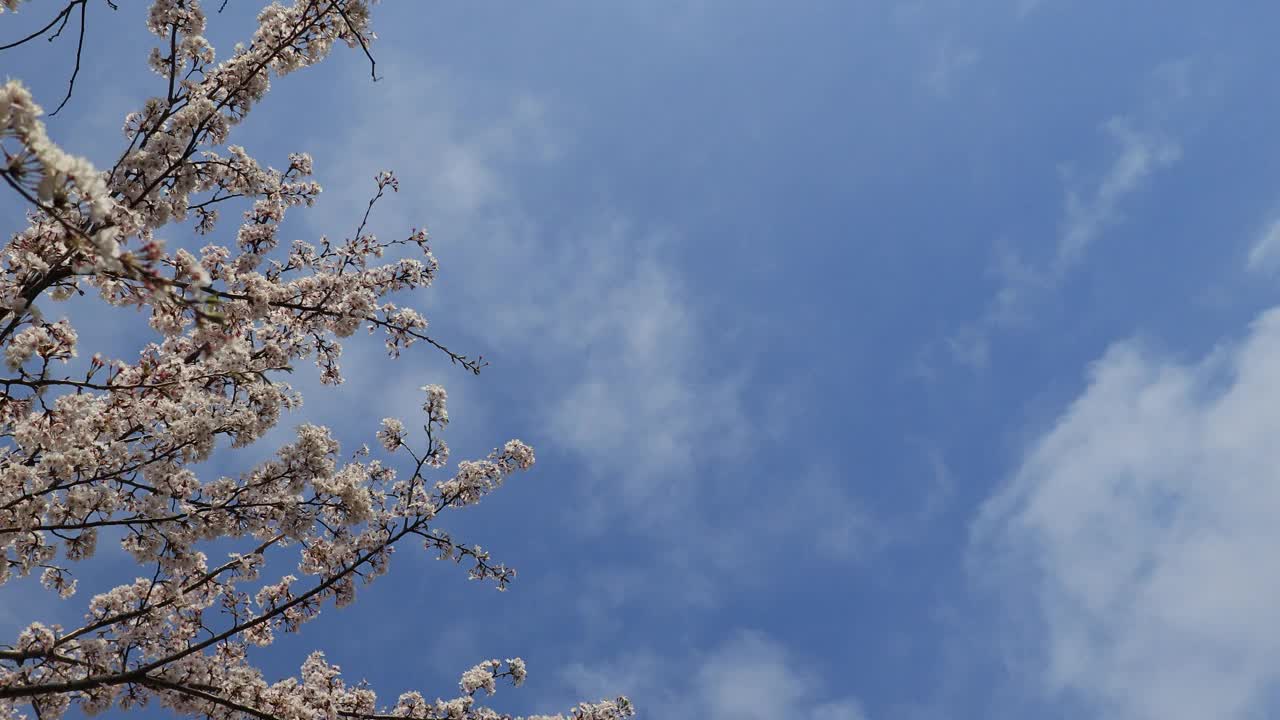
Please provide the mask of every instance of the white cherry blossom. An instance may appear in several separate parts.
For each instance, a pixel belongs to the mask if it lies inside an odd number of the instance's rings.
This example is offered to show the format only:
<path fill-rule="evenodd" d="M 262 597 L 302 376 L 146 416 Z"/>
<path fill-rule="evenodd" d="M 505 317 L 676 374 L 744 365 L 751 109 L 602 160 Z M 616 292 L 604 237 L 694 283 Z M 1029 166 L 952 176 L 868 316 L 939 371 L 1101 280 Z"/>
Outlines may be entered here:
<path fill-rule="evenodd" d="M 430 286 L 439 267 L 421 228 L 389 240 L 365 231 L 370 209 L 399 183 L 389 171 L 374 177 L 372 198 L 354 235 L 282 241 L 278 233 L 287 213 L 312 206 L 320 192 L 309 155 L 290 154 L 281 170 L 262 163 L 229 140 L 277 78 L 321 61 L 338 42 L 369 53 L 371 0 L 300 0 L 267 4 L 252 37 L 220 61 L 204 33 L 208 20 L 198 0 L 152 0 L 144 22 L 158 41 L 147 62 L 159 76 L 158 91 L 123 121 L 125 146 L 109 169 L 64 152 L 48 135 L 39 105 L 17 79 L 0 84 L 0 179 L 29 206 L 26 225 L 15 230 L 0 257 L 0 336 L 7 372 L 0 385 L 0 584 L 35 573 L 53 600 L 84 603 L 84 618 L 76 628 L 32 623 L 0 650 L 0 717 L 57 720 L 73 707 L 89 715 L 156 703 L 188 717 L 282 720 L 410 718 L 488 720 L 511 717 L 478 704 L 476 694 L 494 695 L 501 680 L 520 686 L 528 673 L 521 659 L 485 660 L 463 673 L 458 696 L 433 700 L 413 691 L 388 704 L 362 683 L 349 684 L 320 651 L 310 654 L 295 677 L 271 681 L 250 661 L 249 647 L 270 645 L 280 633 L 297 632 L 320 612 L 354 602 L 358 587 L 388 572 L 394 551 L 413 542 L 468 568 L 469 576 L 504 589 L 516 572 L 434 524 L 440 514 L 473 504 L 536 462 L 533 450 L 517 439 L 449 471 L 447 392 L 439 385 L 424 386 L 422 433 L 414 434 L 402 419 L 386 418 L 375 432 L 380 455 L 365 448 L 347 460 L 327 427 L 304 423 L 291 441 L 236 477 L 214 477 L 198 467 L 222 448 L 255 446 L 302 398 L 283 380 L 299 361 L 315 362 L 325 384 L 342 383 L 341 344 L 362 328 L 382 335 L 391 358 L 422 342 L 477 374 L 485 362 L 456 353 L 429 335 L 425 316 L 392 300 Z M 146 314 L 152 334 L 129 357 L 80 356 L 76 327 L 55 312 L 58 302 L 81 297 Z M 77 566 L 92 561 L 101 542 L 119 542 L 138 565 L 137 577 L 89 598 L 78 596 Z M 622 697 L 539 718 L 615 720 L 634 714 L 629 701 Z M 84 7 L 86 0 L 69 0 L 54 21 Z M 0 11 L 18 9 L 18 0 L 0 0 Z M 290 572 L 263 578 L 284 563 Z"/>

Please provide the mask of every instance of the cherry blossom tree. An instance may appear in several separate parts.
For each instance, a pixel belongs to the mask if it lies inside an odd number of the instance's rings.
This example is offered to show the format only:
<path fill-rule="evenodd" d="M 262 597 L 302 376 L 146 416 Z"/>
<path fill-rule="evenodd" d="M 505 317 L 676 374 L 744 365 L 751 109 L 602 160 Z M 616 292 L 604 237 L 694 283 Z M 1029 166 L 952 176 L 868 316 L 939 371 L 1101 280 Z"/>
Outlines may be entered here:
<path fill-rule="evenodd" d="M 300 0 L 266 5 L 253 35 L 219 63 L 204 33 L 207 18 L 198 0 L 153 0 L 145 24 L 158 40 L 148 59 L 160 92 L 123 119 L 124 147 L 108 170 L 63 151 L 47 134 L 40 106 L 19 80 L 0 85 L 0 177 L 28 208 L 24 227 L 14 229 L 0 261 L 0 336 L 7 373 L 0 381 L 0 585 L 35 574 L 49 594 L 77 603 L 77 567 L 92 560 L 100 540 L 121 543 L 141 575 L 91 598 L 76 628 L 32 623 L 0 648 L 0 717 L 56 720 L 73 707 L 88 715 L 156 703 L 184 716 L 273 720 L 436 718 L 490 720 L 510 717 L 478 704 L 477 695 L 493 694 L 499 681 L 520 685 L 527 673 L 521 659 L 485 660 L 465 672 L 450 700 L 410 691 L 389 703 L 362 682 L 350 683 L 317 650 L 294 677 L 271 680 L 254 664 L 252 646 L 268 646 L 280 632 L 296 632 L 324 609 L 352 603 L 358 585 L 388 572 L 393 550 L 410 542 L 469 567 L 470 577 L 504 588 L 515 572 L 434 526 L 440 514 L 476 503 L 535 460 L 531 448 L 513 439 L 483 459 L 448 464 L 446 392 L 436 384 L 423 388 L 421 433 L 390 417 L 369 434 L 379 442 L 343 457 L 328 428 L 299 426 L 295 438 L 237 477 L 205 477 L 198 467 L 222 450 L 254 446 L 301 398 L 281 379 L 298 360 L 314 360 L 324 383 L 341 384 L 340 342 L 362 328 L 381 335 L 391 357 L 420 342 L 476 374 L 485 363 L 454 352 L 428 335 L 424 316 L 391 300 L 429 286 L 438 268 L 423 230 L 386 240 L 365 231 L 370 209 L 398 184 L 392 173 L 382 173 L 354 236 L 284 244 L 277 235 L 287 212 L 312 205 L 319 192 L 308 155 L 289 154 L 282 170 L 266 166 L 229 141 L 276 78 L 322 61 L 339 42 L 370 56 L 372 0 Z M 71 298 L 145 311 L 153 336 L 128 359 L 79 349 L 76 328 L 53 310 Z M 77 72 L 89 0 L 69 0 L 40 31 L 7 46 L 78 28 Z M 566 715 L 581 720 L 614 720 L 634 714 L 626 697 L 577 706 Z M 45 12 L 47 3 L 0 0 L 0 11 Z M 245 208 L 230 226 L 220 222 L 220 210 Z M 190 242 L 161 242 L 158 230 Z"/>

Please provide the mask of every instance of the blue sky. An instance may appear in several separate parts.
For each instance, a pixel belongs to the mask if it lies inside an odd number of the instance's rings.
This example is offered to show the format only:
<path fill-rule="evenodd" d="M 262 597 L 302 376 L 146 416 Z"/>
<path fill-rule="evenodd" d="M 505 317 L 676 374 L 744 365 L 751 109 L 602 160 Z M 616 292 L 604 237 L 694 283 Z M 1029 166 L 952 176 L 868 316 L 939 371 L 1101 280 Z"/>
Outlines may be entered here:
<path fill-rule="evenodd" d="M 325 191 L 317 207 L 290 220 L 290 237 L 350 234 L 380 168 L 395 169 L 403 190 L 378 207 L 373 230 L 391 234 L 426 224 L 441 264 L 440 281 L 420 299 L 438 338 L 493 362 L 477 379 L 422 351 L 388 363 L 376 341 L 348 344 L 346 386 L 328 390 L 300 377 L 308 404 L 271 438 L 281 442 L 304 418 L 332 425 L 348 445 L 369 442 L 381 416 L 413 417 L 418 385 L 438 381 L 450 390 L 454 456 L 467 457 L 518 436 L 538 449 L 538 466 L 450 526 L 521 570 L 517 584 L 502 596 L 414 552 L 399 552 L 390 576 L 263 655 L 267 668 L 285 674 L 314 646 L 389 698 L 410 687 L 447 694 L 460 671 L 484 657 L 525 656 L 531 681 L 496 704 L 514 711 L 555 710 L 575 699 L 627 692 L 650 718 L 897 720 L 981 718 L 1251 719 L 1280 713 L 1280 571 L 1271 560 L 1280 544 L 1280 401 L 1280 162 L 1274 7 L 1220 4 L 998 0 L 869 3 L 657 2 L 383 3 L 375 16 L 379 83 L 355 51 L 279 81 L 234 138 L 268 164 L 308 150 Z M 49 122 L 52 137 L 104 165 L 119 151 L 121 117 L 159 86 L 146 72 L 142 2 L 120 0 L 120 12 L 91 7 L 87 62 L 69 109 Z M 4 55 L 0 71 L 28 82 L 46 108 L 56 106 L 70 68 L 67 41 Z M 258 4 L 232 0 L 209 32 L 220 50 L 246 36 Z M 7 627 L 40 612 L 75 618 L 81 607 L 35 607 L 34 593 L 0 596 Z M 82 341 L 129 347 L 137 322 L 116 317 L 81 331 Z M 0 26 L 7 38 L 44 14 L 36 3 Z M 174 229 L 171 245 L 199 243 Z"/>

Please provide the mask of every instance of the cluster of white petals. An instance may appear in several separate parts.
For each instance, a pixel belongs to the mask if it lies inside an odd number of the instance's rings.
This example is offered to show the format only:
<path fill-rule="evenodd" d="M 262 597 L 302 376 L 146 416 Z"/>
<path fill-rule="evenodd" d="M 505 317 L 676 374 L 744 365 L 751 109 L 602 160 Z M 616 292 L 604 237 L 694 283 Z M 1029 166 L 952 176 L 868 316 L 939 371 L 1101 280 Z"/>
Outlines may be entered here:
<path fill-rule="evenodd" d="M 345 460 L 328 428 L 302 424 L 294 439 L 239 475 L 212 477 L 200 467 L 221 449 L 253 446 L 302 400 L 282 379 L 299 361 L 314 361 L 325 384 L 342 383 L 341 342 L 362 328 L 382 335 L 391 358 L 422 341 L 475 373 L 484 363 L 453 352 L 426 334 L 427 319 L 392 300 L 431 285 L 438 268 L 422 229 L 388 241 L 365 231 L 365 220 L 349 238 L 280 241 L 286 213 L 313 205 L 319 193 L 309 155 L 290 154 L 283 170 L 263 165 L 228 139 L 277 77 L 321 61 L 336 43 L 367 49 L 371 0 L 296 0 L 263 8 L 253 37 L 220 63 L 204 34 L 207 20 L 199 0 L 152 0 L 145 22 L 159 42 L 147 58 L 164 91 L 124 119 L 125 150 L 107 171 L 63 151 L 48 138 L 39 106 L 17 80 L 0 85 L 0 177 L 30 205 L 26 226 L 12 234 L 0 257 L 0 335 L 7 375 L 0 379 L 0 585 L 34 575 L 53 598 L 78 598 L 77 564 L 92 560 L 100 542 L 118 543 L 139 566 L 138 577 L 88 599 L 82 622 L 74 628 L 32 623 L 0 651 L 0 717 L 57 720 L 72 708 L 89 715 L 153 703 L 196 718 L 273 720 L 369 720 L 382 717 L 464 720 L 512 718 L 476 704 L 476 693 L 494 694 L 501 679 L 520 686 L 527 674 L 520 658 L 484 661 L 463 674 L 458 697 L 430 701 L 409 692 L 388 707 L 363 683 L 348 684 L 319 651 L 309 656 L 295 677 L 271 681 L 253 664 L 251 655 L 325 610 L 353 603 L 359 586 L 387 573 L 394 550 L 407 538 L 468 569 L 469 576 L 505 589 L 515 572 L 436 526 L 438 515 L 475 503 L 536 461 L 532 449 L 516 439 L 449 472 L 447 393 L 439 385 L 424 386 L 422 434 L 411 433 L 402 419 L 386 418 L 376 433 L 380 457 L 364 449 Z M 145 313 L 151 333 L 131 357 L 79 356 L 77 330 L 68 319 L 47 320 L 39 306 L 79 297 Z M 634 713 L 621 697 L 542 718 L 616 720 Z M 399 184 L 390 172 L 378 174 L 366 212 Z M 229 229 L 218 222 L 234 206 L 240 220 Z M 18 0 L 0 0 L 0 10 L 15 10 Z"/>
<path fill-rule="evenodd" d="M 60 229 L 69 243 L 86 243 L 110 264 L 120 253 L 114 229 L 101 227 L 116 208 L 115 200 L 108 191 L 104 175 L 85 159 L 65 152 L 49 139 L 44 123 L 38 119 L 44 112 L 20 81 L 10 80 L 0 86 L 0 149 L 3 153 L 4 164 L 0 174 L 7 182 L 62 225 Z M 72 224 L 87 219 L 83 228 Z"/>

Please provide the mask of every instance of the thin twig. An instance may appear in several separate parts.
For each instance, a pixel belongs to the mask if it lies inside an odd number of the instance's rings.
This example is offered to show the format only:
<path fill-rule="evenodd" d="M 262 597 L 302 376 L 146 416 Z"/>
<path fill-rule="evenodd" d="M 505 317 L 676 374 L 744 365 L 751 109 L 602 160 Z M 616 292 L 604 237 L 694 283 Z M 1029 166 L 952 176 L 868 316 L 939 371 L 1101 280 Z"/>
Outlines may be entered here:
<path fill-rule="evenodd" d="M 73 0 L 61 11 L 44 27 L 17 41 L 4 45 L 0 45 L 0 51 L 6 50 L 19 46 L 36 38 L 47 32 L 56 24 L 65 18 L 76 4 L 85 2 L 87 0 Z"/>
<path fill-rule="evenodd" d="M 344 9 L 340 4 L 335 3 L 334 7 L 345 22 L 348 28 L 357 39 L 364 53 L 370 62 L 370 67 L 371 77 L 374 82 L 380 80 L 376 74 L 376 61 L 371 53 L 363 35 L 356 30 Z"/>
<path fill-rule="evenodd" d="M 80 70 L 86 27 L 86 19 L 87 1 L 80 1 L 80 27 L 78 37 L 78 42 L 75 57 L 75 65 L 69 81 L 67 93 L 56 109 L 50 113 L 50 117 L 55 116 L 66 104 L 70 100 L 78 74 Z"/>

